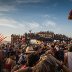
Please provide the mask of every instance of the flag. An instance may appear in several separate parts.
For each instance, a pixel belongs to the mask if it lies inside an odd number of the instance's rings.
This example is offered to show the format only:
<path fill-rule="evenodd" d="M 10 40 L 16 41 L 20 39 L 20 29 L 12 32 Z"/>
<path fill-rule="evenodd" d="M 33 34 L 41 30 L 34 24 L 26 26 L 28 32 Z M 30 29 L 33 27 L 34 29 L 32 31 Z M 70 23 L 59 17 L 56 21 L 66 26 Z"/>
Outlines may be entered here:
<path fill-rule="evenodd" d="M 72 20 L 72 10 L 71 10 L 68 17 L 69 20 Z"/>
<path fill-rule="evenodd" d="M 0 35 L 0 43 L 7 37 L 4 37 L 1 33 Z"/>

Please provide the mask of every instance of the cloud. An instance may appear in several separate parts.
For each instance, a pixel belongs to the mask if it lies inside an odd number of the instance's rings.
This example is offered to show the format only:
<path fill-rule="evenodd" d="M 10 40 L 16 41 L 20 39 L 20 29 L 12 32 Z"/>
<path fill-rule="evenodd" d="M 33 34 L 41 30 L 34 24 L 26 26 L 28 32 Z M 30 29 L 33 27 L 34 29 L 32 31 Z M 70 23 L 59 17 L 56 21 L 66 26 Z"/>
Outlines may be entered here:
<path fill-rule="evenodd" d="M 22 29 L 21 28 L 27 31 L 31 30 L 36 31 L 38 31 L 40 27 L 40 24 L 34 21 L 28 22 L 30 21 L 22 21 L 24 22 L 19 22 L 19 24 L 17 28 L 20 29 L 18 28 Z"/>
<path fill-rule="evenodd" d="M 0 26 L 13 28 L 17 29 L 21 29 L 22 28 L 27 30 L 31 29 L 35 29 L 39 27 L 41 25 L 39 23 L 35 22 L 31 21 L 33 22 L 23 21 L 17 21 L 12 19 L 6 18 L 0 18 Z"/>
<path fill-rule="evenodd" d="M 16 26 L 17 22 L 11 19 L 1 18 L 0 19 L 0 26 L 8 27 L 12 28 L 16 28 Z"/>
<path fill-rule="evenodd" d="M 0 16 L 5 15 L 2 13 L 0 13 Z"/>
<path fill-rule="evenodd" d="M 0 28 L 1 26 L 3 28 L 4 26 L 4 30 L 8 29 L 9 32 L 9 30 L 14 33 L 20 33 L 29 32 L 27 31 L 32 30 L 34 32 L 43 31 L 47 30 L 45 31 L 49 30 L 53 31 L 54 29 L 56 31 L 58 28 L 56 22 L 55 22 L 51 20 L 46 20 L 45 22 L 45 20 L 40 23 L 39 23 L 35 21 L 27 21 L 21 20 L 23 21 L 18 21 L 13 19 L 5 18 L 0 18 Z M 13 30 L 11 31 L 10 29 L 11 29 Z"/>
<path fill-rule="evenodd" d="M 56 27 L 56 23 L 55 22 L 50 20 L 42 21 L 44 23 L 40 23 L 33 21 L 28 22 L 30 21 L 18 21 L 11 19 L 0 19 L 0 24 L 1 26 L 5 26 L 13 28 L 18 28 L 18 29 L 22 28 L 28 30 L 36 30 L 34 31 L 38 30 L 36 31 L 43 29 L 45 29 L 45 27 L 48 28 L 46 27 L 51 28 L 55 28 Z"/>
<path fill-rule="evenodd" d="M 72 0 L 68 0 L 71 1 L 72 3 Z"/>
<path fill-rule="evenodd" d="M 56 23 L 52 21 L 46 21 L 48 22 L 44 25 L 54 27 L 56 26 Z"/>
<path fill-rule="evenodd" d="M 16 0 L 16 2 L 21 3 L 38 3 L 43 1 L 41 0 Z"/>
<path fill-rule="evenodd" d="M 16 10 L 16 6 L 17 4 L 15 0 L 0 0 L 0 12 L 3 11 L 1 12 L 6 12 Z"/>
<path fill-rule="evenodd" d="M 47 20 L 42 23 L 42 27 L 41 31 L 51 31 L 55 33 L 59 33 L 61 30 L 61 29 L 57 23 L 55 21 L 51 20 Z"/>
<path fill-rule="evenodd" d="M 32 23 L 28 23 L 28 25 L 31 29 L 38 28 L 40 26 L 39 23 L 35 22 L 30 22 Z"/>
<path fill-rule="evenodd" d="M 53 7 L 57 7 L 58 5 L 58 3 L 54 3 L 53 6 Z"/>
<path fill-rule="evenodd" d="M 17 28 L 15 26 L 10 24 L 11 25 L 7 24 L 0 24 L 0 26 L 2 26 L 12 28 Z"/>
<path fill-rule="evenodd" d="M 13 11 L 18 9 L 18 6 L 22 6 L 19 4 L 24 3 L 22 4 L 26 4 L 29 3 L 27 4 L 32 3 L 40 3 L 44 0 L 6 0 L 8 1 L 2 0 L 4 1 L 0 0 L 0 12 L 6 12 Z"/>
<path fill-rule="evenodd" d="M 42 16 L 47 19 L 50 18 L 48 19 L 52 19 L 56 20 L 58 18 L 53 15 L 47 14 L 46 14 Z"/>
<path fill-rule="evenodd" d="M 44 15 L 43 16 L 43 17 L 48 18 L 52 17 L 51 16 L 47 14 L 46 14 Z"/>
<path fill-rule="evenodd" d="M 20 4 L 31 4 L 29 3 L 33 4 L 38 3 L 43 3 L 47 0 L 0 0 L 0 12 L 3 11 L 1 12 L 6 12 L 13 11 L 19 9 L 18 7 L 22 5 Z"/>
<path fill-rule="evenodd" d="M 8 5 L 0 5 L 0 12 L 3 11 L 1 12 L 6 12 L 14 10 L 16 10 L 15 7 L 16 6 Z"/>
<path fill-rule="evenodd" d="M 53 21 L 49 20 L 50 21 L 46 21 L 44 25 L 47 27 L 55 27 L 56 25 L 57 24 Z"/>

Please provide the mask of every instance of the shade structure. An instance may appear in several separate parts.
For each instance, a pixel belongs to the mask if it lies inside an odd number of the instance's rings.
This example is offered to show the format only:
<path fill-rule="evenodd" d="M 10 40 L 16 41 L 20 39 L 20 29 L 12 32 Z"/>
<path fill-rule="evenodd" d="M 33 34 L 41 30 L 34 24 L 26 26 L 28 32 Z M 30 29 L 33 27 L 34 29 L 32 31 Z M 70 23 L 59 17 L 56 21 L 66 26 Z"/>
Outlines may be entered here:
<path fill-rule="evenodd" d="M 68 17 L 69 20 L 72 20 L 72 10 L 71 10 Z"/>

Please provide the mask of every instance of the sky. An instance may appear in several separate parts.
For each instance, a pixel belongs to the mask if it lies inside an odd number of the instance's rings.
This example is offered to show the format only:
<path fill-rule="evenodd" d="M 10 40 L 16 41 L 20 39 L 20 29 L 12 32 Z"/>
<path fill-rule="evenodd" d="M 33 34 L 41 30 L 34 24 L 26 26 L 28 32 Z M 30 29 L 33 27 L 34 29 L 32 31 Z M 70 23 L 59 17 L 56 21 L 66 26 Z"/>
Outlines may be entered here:
<path fill-rule="evenodd" d="M 51 31 L 55 33 L 64 34 L 67 36 L 72 37 L 72 20 L 68 20 L 69 11 L 72 9 L 72 0 L 0 0 L 0 33 L 1 33 L 5 36 L 7 36 L 7 39 L 5 40 L 10 40 L 10 35 L 13 34 L 24 34 L 25 32 L 29 32 L 29 30 L 32 30 L 32 32 L 47 31 Z"/>

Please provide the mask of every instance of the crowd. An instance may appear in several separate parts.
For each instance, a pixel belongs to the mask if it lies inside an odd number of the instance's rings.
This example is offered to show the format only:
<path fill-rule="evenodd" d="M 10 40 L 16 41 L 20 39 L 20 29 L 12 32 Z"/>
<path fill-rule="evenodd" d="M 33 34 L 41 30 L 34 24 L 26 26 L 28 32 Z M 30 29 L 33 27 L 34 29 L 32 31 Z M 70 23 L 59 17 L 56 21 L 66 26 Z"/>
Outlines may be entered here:
<path fill-rule="evenodd" d="M 0 72 L 72 72 L 72 59 L 71 61 L 72 57 L 72 42 L 70 41 L 71 42 L 59 41 L 55 41 L 53 42 L 43 42 L 40 44 L 16 44 L 18 43 L 13 44 L 9 43 L 5 44 L 1 44 L 0 47 Z"/>

